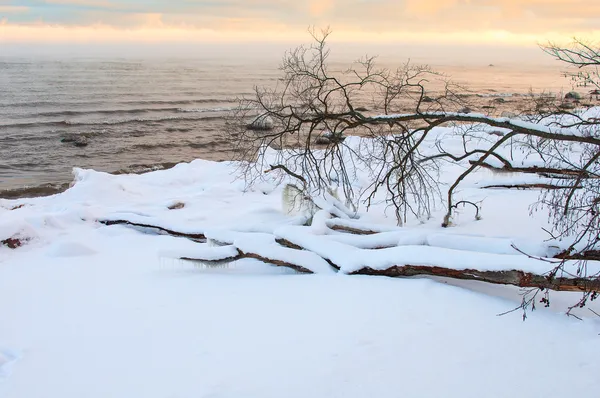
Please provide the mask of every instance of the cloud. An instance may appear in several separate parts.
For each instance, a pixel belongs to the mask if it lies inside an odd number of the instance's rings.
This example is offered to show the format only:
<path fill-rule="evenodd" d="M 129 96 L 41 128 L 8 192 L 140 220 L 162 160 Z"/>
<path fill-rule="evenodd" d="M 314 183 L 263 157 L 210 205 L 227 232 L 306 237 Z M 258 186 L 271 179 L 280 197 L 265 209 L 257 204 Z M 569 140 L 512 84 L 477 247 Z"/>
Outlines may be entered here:
<path fill-rule="evenodd" d="M 284 37 L 303 37 L 308 26 L 330 26 L 335 33 L 344 32 L 345 37 L 395 38 L 401 40 L 420 38 L 445 41 L 448 37 L 461 38 L 470 37 L 472 41 L 488 40 L 499 42 L 526 41 L 530 43 L 536 38 L 552 37 L 593 36 L 591 31 L 600 25 L 600 2 L 588 0 L 310 0 L 304 1 L 288 0 L 44 0 L 0 0 L 0 17 L 5 19 L 4 26 L 13 29 L 39 24 L 74 29 L 102 26 L 105 29 L 136 31 L 149 27 L 173 31 L 164 37 L 175 37 L 174 32 L 188 32 L 193 36 L 194 31 L 235 32 L 243 39 L 247 37 L 260 37 L 261 31 L 264 40 L 272 40 Z"/>
<path fill-rule="evenodd" d="M 316 17 L 321 17 L 326 13 L 334 9 L 335 5 L 335 0 L 309 0 L 309 12 L 311 16 Z"/>

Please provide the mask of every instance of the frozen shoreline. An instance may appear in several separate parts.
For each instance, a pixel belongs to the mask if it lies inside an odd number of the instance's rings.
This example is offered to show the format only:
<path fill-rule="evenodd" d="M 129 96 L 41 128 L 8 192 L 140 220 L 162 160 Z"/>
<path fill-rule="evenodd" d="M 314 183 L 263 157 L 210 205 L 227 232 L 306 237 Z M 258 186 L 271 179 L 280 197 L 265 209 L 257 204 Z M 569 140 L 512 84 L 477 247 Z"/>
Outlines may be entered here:
<path fill-rule="evenodd" d="M 62 193 L 48 197 L 0 200 L 0 238 L 22 237 L 24 245 L 14 250 L 0 244 L 0 396 L 10 398 L 59 396 L 65 398 L 146 397 L 150 398 L 181 397 L 399 397 L 471 397 L 544 396 L 552 398 L 586 394 L 599 388 L 598 368 L 600 320 L 586 308 L 577 313 L 584 321 L 564 316 L 565 308 L 576 300 L 577 293 L 552 293 L 550 308 L 538 307 L 523 323 L 520 311 L 497 317 L 519 305 L 521 291 L 515 287 L 435 278 L 388 278 L 325 273 L 304 276 L 248 258 L 214 268 L 172 258 L 176 255 L 212 249 L 206 244 L 119 225 L 105 226 L 96 221 L 102 219 L 130 218 L 188 232 L 202 232 L 222 240 L 252 235 L 254 248 L 275 232 L 289 239 L 296 239 L 298 218 L 282 211 L 282 189 L 268 173 L 264 181 L 247 191 L 243 181 L 235 179 L 235 163 L 197 160 L 164 170 L 141 174 L 113 175 L 92 170 L 76 170 L 74 186 Z M 375 205 L 368 214 L 359 209 L 364 225 L 376 225 L 387 232 L 369 239 L 340 233 L 303 242 L 349 266 L 362 265 L 359 248 L 377 246 L 389 241 L 401 246 L 382 252 L 394 260 L 420 260 L 436 255 L 446 263 L 510 257 L 511 266 L 538 266 L 524 256 L 512 255 L 512 242 L 535 254 L 547 255 L 549 249 L 542 227 L 548 226 L 545 213 L 529 214 L 529 205 L 537 199 L 537 191 L 480 190 L 481 181 L 504 181 L 515 178 L 481 169 L 463 183 L 459 197 L 482 202 L 482 220 L 475 221 L 471 209 L 461 209 L 452 228 L 442 229 L 443 205 L 427 220 L 410 219 L 401 229 L 385 213 L 384 204 Z M 444 164 L 440 184 L 447 184 L 465 165 Z M 361 138 L 349 137 L 345 143 L 358 146 Z M 366 175 L 358 175 L 357 185 L 369 182 Z M 424 242 L 423 253 L 411 249 Z M 299 259 L 314 268 L 312 259 Z M 336 250 L 351 245 L 357 250 Z"/>

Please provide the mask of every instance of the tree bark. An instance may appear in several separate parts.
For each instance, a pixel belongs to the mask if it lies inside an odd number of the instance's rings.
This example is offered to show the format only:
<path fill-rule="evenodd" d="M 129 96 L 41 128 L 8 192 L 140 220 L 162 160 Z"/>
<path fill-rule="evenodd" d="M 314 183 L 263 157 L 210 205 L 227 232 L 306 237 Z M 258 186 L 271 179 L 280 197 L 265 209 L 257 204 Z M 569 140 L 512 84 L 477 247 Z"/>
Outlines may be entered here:
<path fill-rule="evenodd" d="M 394 266 L 381 270 L 377 270 L 367 267 L 361 269 L 350 274 L 353 275 L 369 275 L 395 277 L 405 277 L 426 275 L 446 277 L 448 278 L 466 280 L 475 280 L 495 284 L 512 285 L 520 287 L 541 288 L 559 291 L 600 291 L 600 281 L 581 278 L 548 278 L 544 276 L 525 272 L 519 270 L 501 271 L 483 271 L 470 269 L 460 270 L 434 266 L 424 266 L 407 265 L 403 266 Z"/>

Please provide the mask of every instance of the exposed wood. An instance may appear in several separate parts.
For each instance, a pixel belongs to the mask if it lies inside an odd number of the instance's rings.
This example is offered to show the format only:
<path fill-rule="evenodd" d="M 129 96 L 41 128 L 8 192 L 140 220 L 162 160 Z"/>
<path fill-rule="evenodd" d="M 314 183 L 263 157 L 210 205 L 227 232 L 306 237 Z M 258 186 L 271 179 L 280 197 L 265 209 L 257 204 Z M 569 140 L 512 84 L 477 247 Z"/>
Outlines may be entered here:
<path fill-rule="evenodd" d="M 380 232 L 367 229 L 360 229 L 346 226 L 338 225 L 330 225 L 329 228 L 336 231 L 344 232 L 359 235 L 372 235 Z"/>
<path fill-rule="evenodd" d="M 199 258 L 181 257 L 179 258 L 182 260 L 198 262 L 209 265 L 215 265 L 215 266 L 229 263 L 240 259 L 244 257 L 240 255 L 236 255 L 238 256 L 230 257 L 226 257 L 221 259 L 215 260 L 207 260 Z"/>
<path fill-rule="evenodd" d="M 485 185 L 480 188 L 487 189 L 501 188 L 504 189 L 545 189 L 549 190 L 566 189 L 571 189 L 574 187 L 569 186 L 548 184 L 542 183 L 535 183 L 531 184 L 503 184 Z M 581 186 L 575 188 L 580 190 Z"/>
<path fill-rule="evenodd" d="M 23 241 L 19 239 L 15 238 L 7 238 L 9 239 L 2 240 L 1 239 L 0 244 L 6 246 L 11 249 L 16 249 L 22 246 L 23 245 Z"/>
<path fill-rule="evenodd" d="M 472 160 L 468 161 L 471 165 L 475 165 L 501 173 L 512 173 L 516 172 L 532 174 L 554 175 L 567 176 L 575 178 L 581 174 L 584 178 L 599 178 L 599 176 L 593 176 L 588 172 L 584 170 L 554 168 L 548 167 L 540 167 L 536 166 L 528 167 L 517 167 L 505 165 L 504 167 L 497 167 L 485 162 L 480 162 Z"/>
<path fill-rule="evenodd" d="M 573 260 L 596 260 L 596 261 L 600 260 L 600 250 L 588 250 L 583 252 L 577 253 L 569 253 L 564 251 L 556 255 L 554 258 L 558 259 Z"/>
<path fill-rule="evenodd" d="M 188 238 L 189 239 L 200 242 L 205 242 L 206 238 L 204 234 L 200 233 L 195 234 L 193 233 L 188 233 L 180 232 L 172 230 L 159 226 L 147 224 L 139 223 L 132 222 L 127 220 L 98 220 L 99 223 L 109 226 L 114 225 L 126 225 L 134 227 L 143 228 L 155 229 L 165 233 L 166 234 L 171 236 Z"/>
<path fill-rule="evenodd" d="M 240 251 L 241 258 L 250 258 L 262 261 L 266 263 L 272 264 L 278 266 L 286 267 L 294 270 L 300 273 L 308 274 L 312 274 L 313 272 L 306 268 L 296 264 L 285 262 L 280 260 L 267 258 L 259 255 L 255 253 L 245 253 Z"/>
<path fill-rule="evenodd" d="M 307 274 L 312 274 L 313 272 L 306 268 L 299 265 L 283 261 L 276 259 L 271 259 L 260 255 L 255 253 L 247 253 L 243 252 L 238 249 L 239 254 L 237 256 L 224 258 L 215 260 L 213 259 L 193 258 L 187 257 L 182 257 L 179 259 L 183 260 L 199 262 L 209 265 L 219 265 L 242 259 L 247 258 L 255 259 L 272 265 L 284 267 L 292 269 L 300 273 Z"/>
<path fill-rule="evenodd" d="M 176 210 L 181 209 L 185 207 L 185 203 L 181 202 L 178 202 L 168 206 L 169 211 L 170 210 Z"/>
<path fill-rule="evenodd" d="M 470 269 L 460 270 L 434 266 L 422 266 L 407 265 L 403 266 L 395 266 L 382 270 L 377 270 L 367 267 L 361 269 L 350 274 L 353 275 L 369 275 L 395 277 L 406 277 L 427 275 L 466 280 L 475 280 L 495 284 L 513 285 L 518 287 L 541 288 L 559 291 L 600 291 L 600 280 L 591 280 L 583 278 L 556 278 L 550 279 L 544 276 L 524 272 L 519 270 L 501 271 L 483 271 Z"/>
<path fill-rule="evenodd" d="M 279 238 L 275 240 L 277 241 L 276 242 L 282 246 L 293 249 L 301 250 L 305 250 L 302 247 L 295 244 L 285 239 Z"/>

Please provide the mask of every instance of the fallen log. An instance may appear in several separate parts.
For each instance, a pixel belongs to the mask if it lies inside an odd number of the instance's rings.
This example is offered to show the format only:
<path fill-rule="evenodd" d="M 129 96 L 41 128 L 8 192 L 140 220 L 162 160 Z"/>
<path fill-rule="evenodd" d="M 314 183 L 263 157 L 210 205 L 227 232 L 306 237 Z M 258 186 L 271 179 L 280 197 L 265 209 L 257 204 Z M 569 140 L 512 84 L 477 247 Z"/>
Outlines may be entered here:
<path fill-rule="evenodd" d="M 487 185 L 480 187 L 483 189 L 545 189 L 549 190 L 568 189 L 574 188 L 570 186 L 541 183 L 533 183 L 531 184 L 501 184 Z M 581 189 L 581 186 L 577 186 L 576 189 Z"/>
<path fill-rule="evenodd" d="M 276 259 L 269 258 L 255 253 L 247 253 L 243 252 L 238 249 L 238 255 L 232 257 L 228 257 L 216 259 L 209 259 L 197 257 L 181 257 L 178 259 L 189 261 L 199 262 L 206 265 L 211 265 L 218 266 L 242 259 L 246 259 L 247 258 L 259 260 L 265 263 L 292 269 L 300 273 L 307 274 L 312 274 L 312 271 L 300 265 Z"/>
<path fill-rule="evenodd" d="M 133 222 L 128 220 L 98 220 L 98 222 L 104 225 L 110 226 L 115 225 L 125 225 L 140 228 L 156 229 L 168 235 L 176 237 L 182 237 L 190 239 L 201 243 L 206 242 L 206 238 L 204 234 L 200 233 L 187 233 L 176 231 L 170 229 L 155 225 L 140 223 Z"/>
<path fill-rule="evenodd" d="M 374 269 L 366 266 L 348 275 L 364 275 L 394 277 L 433 276 L 464 280 L 474 280 L 494 284 L 511 285 L 524 288 L 538 288 L 559 291 L 600 291 L 600 279 L 549 277 L 519 270 L 487 271 L 472 269 L 458 269 L 435 266 L 405 265 L 401 266 L 394 266 L 383 269 Z M 178 257 L 183 260 L 200 262 L 210 265 L 219 265 L 246 258 L 256 259 L 265 263 L 292 269 L 299 273 L 308 274 L 315 272 L 302 265 L 268 255 L 261 254 L 250 251 L 246 247 L 244 251 L 237 247 L 233 247 L 237 254 L 233 255 L 229 254 L 221 256 L 209 255 L 192 257 L 186 256 Z M 171 230 L 158 226 L 135 223 L 124 220 L 105 220 L 100 222 L 106 225 L 124 224 L 139 227 L 157 229 L 174 236 L 198 240 L 200 236 L 205 240 L 204 234 L 189 234 Z M 323 260 L 333 268 L 338 271 L 342 268 L 330 260 L 285 239 L 279 238 L 274 242 L 277 247 L 315 255 L 315 259 Z"/>
<path fill-rule="evenodd" d="M 400 228 L 390 226 L 382 225 L 368 224 L 360 223 L 355 220 L 347 220 L 334 218 L 325 221 L 325 225 L 329 228 L 335 231 L 344 232 L 359 235 L 370 235 L 385 232 L 396 231 Z"/>
<path fill-rule="evenodd" d="M 549 278 L 542 275 L 538 275 L 517 270 L 501 271 L 485 271 L 470 269 L 459 270 L 434 266 L 425 266 L 406 265 L 402 266 L 393 266 L 382 270 L 378 270 L 367 267 L 360 269 L 349 274 L 352 275 L 365 275 L 395 277 L 430 276 L 437 276 L 455 279 L 468 280 L 473 280 L 495 284 L 511 285 L 526 288 L 540 288 L 558 291 L 600 291 L 600 280 L 592 280 L 584 278 L 559 278 L 561 277 Z"/>
<path fill-rule="evenodd" d="M 497 167 L 485 162 L 480 162 L 472 160 L 468 161 L 472 165 L 477 165 L 484 168 L 489 169 L 495 172 L 504 173 L 514 173 L 516 172 L 530 174 L 535 174 L 559 176 L 567 176 L 577 178 L 581 175 L 581 178 L 600 178 L 600 176 L 592 175 L 588 172 L 583 170 L 569 169 L 565 169 L 546 167 L 533 166 L 531 167 L 515 167 L 506 165 L 502 167 Z"/>
<path fill-rule="evenodd" d="M 339 225 L 331 225 L 329 228 L 335 231 L 344 232 L 357 235 L 370 235 L 378 233 L 377 231 L 368 230 L 364 229 L 360 229 L 347 226 Z"/>

